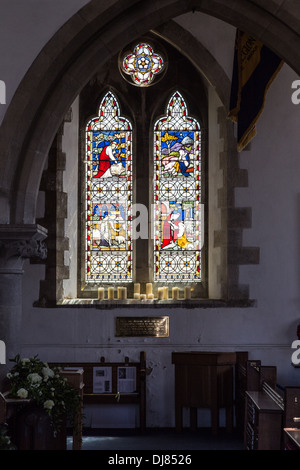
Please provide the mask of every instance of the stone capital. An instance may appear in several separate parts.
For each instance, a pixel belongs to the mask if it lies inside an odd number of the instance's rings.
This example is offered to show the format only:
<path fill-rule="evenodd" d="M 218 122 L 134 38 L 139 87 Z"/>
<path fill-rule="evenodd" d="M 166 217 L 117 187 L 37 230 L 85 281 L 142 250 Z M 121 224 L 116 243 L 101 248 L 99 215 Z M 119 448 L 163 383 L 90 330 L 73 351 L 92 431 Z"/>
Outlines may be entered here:
<path fill-rule="evenodd" d="M 28 258 L 36 258 L 45 259 L 47 255 L 47 249 L 44 241 L 47 236 L 47 231 L 42 226 L 35 224 L 30 225 L 0 225 L 0 273 L 22 273 L 22 268 L 24 260 Z"/>

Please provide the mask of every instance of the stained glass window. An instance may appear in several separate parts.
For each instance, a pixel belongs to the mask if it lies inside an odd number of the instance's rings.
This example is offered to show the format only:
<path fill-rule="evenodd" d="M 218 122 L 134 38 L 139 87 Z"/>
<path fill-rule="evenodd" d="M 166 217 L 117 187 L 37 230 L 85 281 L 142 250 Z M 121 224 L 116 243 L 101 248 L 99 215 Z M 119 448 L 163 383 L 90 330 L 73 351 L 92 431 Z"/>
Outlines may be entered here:
<path fill-rule="evenodd" d="M 86 156 L 85 160 L 86 176 L 86 232 L 85 277 L 87 282 L 105 282 L 132 281 L 131 207 L 132 203 L 132 125 L 126 118 L 120 116 L 120 110 L 118 102 L 113 93 L 108 92 L 104 97 L 100 105 L 98 116 L 89 121 L 86 127 Z"/>
<path fill-rule="evenodd" d="M 133 51 L 125 55 L 122 62 L 122 69 L 125 74 L 130 75 L 132 80 L 135 85 L 142 86 L 149 86 L 157 74 L 161 73 L 165 66 L 165 62 L 160 54 L 154 52 L 153 48 L 149 44 L 143 43 L 139 43 L 134 49 Z"/>
<path fill-rule="evenodd" d="M 201 248 L 202 244 L 201 217 L 201 133 L 199 123 L 193 118 L 188 116 L 187 106 L 180 92 L 175 92 L 168 103 L 166 116 L 158 120 L 154 127 L 154 205 L 155 209 L 154 260 L 154 280 L 158 282 L 201 282 Z"/>

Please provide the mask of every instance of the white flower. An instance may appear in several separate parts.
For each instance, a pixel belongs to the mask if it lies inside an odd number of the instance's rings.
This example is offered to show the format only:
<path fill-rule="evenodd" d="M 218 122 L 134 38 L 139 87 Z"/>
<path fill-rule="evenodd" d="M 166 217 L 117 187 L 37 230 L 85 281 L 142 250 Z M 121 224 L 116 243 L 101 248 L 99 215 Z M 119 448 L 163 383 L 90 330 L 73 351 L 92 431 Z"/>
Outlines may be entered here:
<path fill-rule="evenodd" d="M 44 367 L 42 370 L 44 377 L 48 379 L 49 377 L 53 377 L 54 376 L 54 372 L 51 368 L 47 367 Z"/>
<path fill-rule="evenodd" d="M 31 361 L 30 360 L 29 358 L 24 358 L 21 360 L 22 364 L 24 364 Z"/>
<path fill-rule="evenodd" d="M 28 380 L 29 380 L 33 383 L 40 383 L 42 381 L 42 377 L 38 374 L 36 373 L 32 373 L 27 376 Z"/>
<path fill-rule="evenodd" d="M 7 378 L 10 379 L 14 376 L 9 372 L 8 374 L 7 372 Z"/>
<path fill-rule="evenodd" d="M 44 408 L 48 410 L 51 410 L 53 408 L 54 404 L 55 403 L 51 400 L 46 400 L 44 403 Z"/>
<path fill-rule="evenodd" d="M 26 389 L 22 388 L 21 388 L 17 391 L 17 395 L 19 398 L 23 398 L 23 399 L 27 398 L 28 394 L 28 391 Z"/>

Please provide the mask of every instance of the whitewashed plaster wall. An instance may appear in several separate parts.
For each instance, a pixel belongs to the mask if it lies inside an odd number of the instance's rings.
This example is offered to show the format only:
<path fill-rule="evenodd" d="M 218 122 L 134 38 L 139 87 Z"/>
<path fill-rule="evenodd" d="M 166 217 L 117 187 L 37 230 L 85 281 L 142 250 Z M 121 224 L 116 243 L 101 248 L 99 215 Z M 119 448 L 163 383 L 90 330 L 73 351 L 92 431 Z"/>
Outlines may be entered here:
<path fill-rule="evenodd" d="M 73 0 L 69 1 L 51 0 L 25 0 L 1 0 L 0 13 L 0 80 L 4 81 L 6 85 L 6 106 L 0 106 L 0 125 L 2 121 L 7 108 L 18 86 L 32 63 L 45 45 L 64 23 L 90 0 Z"/>
<path fill-rule="evenodd" d="M 39 354 L 44 360 L 97 361 L 102 355 L 113 361 L 123 360 L 126 355 L 132 360 L 138 360 L 140 350 L 146 350 L 148 371 L 147 384 L 147 418 L 149 426 L 174 426 L 174 367 L 171 363 L 171 352 L 185 350 L 248 350 L 251 358 L 261 359 L 264 364 L 278 365 L 278 381 L 283 385 L 299 384 L 298 372 L 291 366 L 291 343 L 296 337 L 296 327 L 299 321 L 299 288 L 300 280 L 299 257 L 300 236 L 299 223 L 299 174 L 300 170 L 298 121 L 300 108 L 291 103 L 291 82 L 297 78 L 291 69 L 285 66 L 269 91 L 266 106 L 258 125 L 258 134 L 251 144 L 251 149 L 240 154 L 241 167 L 248 169 L 250 187 L 236 190 L 236 201 L 238 206 L 252 208 L 252 227 L 244 233 L 245 243 L 250 246 L 260 246 L 261 258 L 259 266 L 241 267 L 242 282 L 250 285 L 250 297 L 258 300 L 255 308 L 196 309 L 192 310 L 177 309 L 170 312 L 170 338 L 115 338 L 114 318 L 119 315 L 144 315 L 144 310 L 117 309 L 108 311 L 80 308 L 43 309 L 33 307 L 34 301 L 38 299 L 39 281 L 44 278 L 44 266 L 24 263 L 22 350 L 23 355 Z M 88 2 L 78 1 L 66 2 L 66 8 L 50 8 L 61 1 L 42 2 L 49 7 L 47 22 L 48 28 L 44 28 L 40 16 L 40 33 L 33 38 L 27 21 L 26 26 L 19 24 L 22 11 L 26 17 L 26 11 L 21 2 L 5 2 L 5 15 L 1 19 L 5 24 L 5 17 L 11 21 L 13 5 L 18 4 L 20 9 L 16 21 L 17 37 L 24 54 L 19 57 L 16 43 L 11 45 L 11 56 L 7 58 L 7 45 L 3 54 L 3 41 L 0 46 L 1 64 L 7 65 L 0 77 L 8 82 L 8 102 L 21 78 L 38 52 L 59 26 L 79 7 Z M 196 37 L 205 43 L 221 64 L 230 78 L 231 74 L 234 35 L 233 28 L 212 18 L 209 23 L 203 14 L 184 15 L 177 19 L 181 26 L 188 26 Z M 110 417 L 112 425 L 124 425 L 125 419 Z M 32 39 L 23 45 L 24 34 Z M 9 32 L 6 28 L 4 38 L 8 44 Z M 23 59 L 16 62 L 16 56 Z"/>
<path fill-rule="evenodd" d="M 248 205 L 252 206 L 252 228 L 244 233 L 246 244 L 260 246 L 260 265 L 255 267 L 241 267 L 241 279 L 247 279 L 251 287 L 250 297 L 258 299 L 257 310 L 257 327 L 246 328 L 249 342 L 267 344 L 274 349 L 274 359 L 280 349 L 289 344 L 296 336 L 296 326 L 299 322 L 299 288 L 300 284 L 299 271 L 299 249 L 300 245 L 299 218 L 299 156 L 300 136 L 298 131 L 300 107 L 291 102 L 291 83 L 298 78 L 288 66 L 284 66 L 269 90 L 264 111 L 257 125 L 257 136 L 252 141 L 250 150 L 241 153 L 240 160 L 241 168 L 247 168 L 249 177 L 249 188 L 242 190 L 236 189 L 236 203 L 241 206 Z M 282 368 L 282 373 L 286 378 L 291 373 L 299 384 L 299 378 L 292 373 L 288 358 Z"/>

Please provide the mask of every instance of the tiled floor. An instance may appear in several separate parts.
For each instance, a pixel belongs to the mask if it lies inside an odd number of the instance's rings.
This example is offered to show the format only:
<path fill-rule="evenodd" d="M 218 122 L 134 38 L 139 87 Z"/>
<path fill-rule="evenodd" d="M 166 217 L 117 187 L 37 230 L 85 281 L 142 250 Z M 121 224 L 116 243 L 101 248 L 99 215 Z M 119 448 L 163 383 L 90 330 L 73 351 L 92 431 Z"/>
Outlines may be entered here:
<path fill-rule="evenodd" d="M 171 450 L 243 450 L 243 439 L 241 435 L 235 431 L 227 434 L 226 430 L 221 429 L 217 436 L 213 436 L 210 429 L 201 428 L 194 431 L 188 430 L 178 433 L 174 430 L 154 429 L 149 429 L 144 433 L 130 430 L 112 431 L 101 432 L 100 430 L 85 430 L 83 439 L 82 450 L 116 450 L 120 451 L 125 450 L 161 450 L 159 451 Z M 72 438 L 68 437 L 68 450 L 72 450 Z"/>

